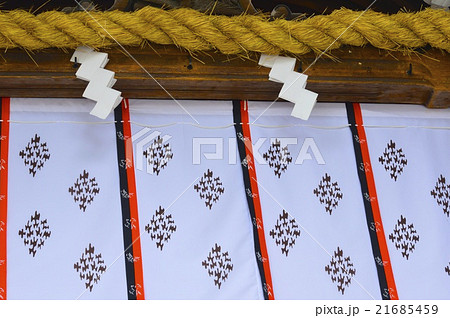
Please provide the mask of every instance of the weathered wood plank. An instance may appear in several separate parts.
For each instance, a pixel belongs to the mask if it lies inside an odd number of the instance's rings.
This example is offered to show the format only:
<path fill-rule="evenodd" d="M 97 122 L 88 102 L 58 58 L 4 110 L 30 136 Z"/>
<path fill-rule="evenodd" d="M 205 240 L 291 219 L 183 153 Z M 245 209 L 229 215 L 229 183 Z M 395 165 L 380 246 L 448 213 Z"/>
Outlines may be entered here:
<path fill-rule="evenodd" d="M 333 51 L 334 60 L 322 57 L 312 67 L 308 68 L 316 56 L 311 55 L 301 56 L 297 64 L 309 75 L 307 88 L 319 93 L 319 101 L 338 102 L 408 103 L 425 105 L 431 108 L 447 108 L 450 104 L 450 55 L 434 50 L 427 51 L 425 55 L 403 55 L 399 53 L 387 54 L 371 47 L 359 48 L 354 47 Z M 215 53 L 199 56 L 201 62 L 174 47 L 157 47 L 142 49 L 128 49 L 140 65 L 117 49 L 108 50 L 110 61 L 106 68 L 116 72 L 117 84 L 113 87 L 123 92 L 123 97 L 134 98 L 171 98 L 168 94 L 178 99 L 232 99 L 275 100 L 282 85 L 268 81 L 269 69 L 258 66 L 256 60 L 231 58 Z M 11 50 L 0 55 L 0 95 L 15 97 L 80 97 L 87 83 L 75 78 L 75 69 L 69 61 L 72 52 L 67 53 L 54 49 L 32 54 L 37 66 L 23 50 Z M 165 88 L 165 92 L 156 82 Z"/>

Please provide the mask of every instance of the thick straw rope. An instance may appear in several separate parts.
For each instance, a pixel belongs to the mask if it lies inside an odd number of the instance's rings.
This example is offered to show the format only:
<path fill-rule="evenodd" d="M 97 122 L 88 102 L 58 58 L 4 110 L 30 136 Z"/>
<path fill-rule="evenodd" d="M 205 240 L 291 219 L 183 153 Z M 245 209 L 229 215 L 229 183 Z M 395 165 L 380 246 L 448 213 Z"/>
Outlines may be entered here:
<path fill-rule="evenodd" d="M 125 46 L 143 46 L 148 42 L 168 45 L 173 44 L 191 51 L 200 51 L 215 50 L 227 54 L 240 54 L 248 52 L 259 52 L 269 54 L 289 53 L 294 54 L 303 54 L 312 51 L 319 52 L 328 48 L 333 49 L 343 45 L 362 46 L 369 44 L 381 49 L 400 51 L 414 49 L 428 45 L 450 52 L 450 12 L 437 9 L 428 9 L 414 13 L 399 13 L 390 15 L 369 11 L 363 13 L 346 9 L 335 10 L 331 15 L 320 15 L 298 21 L 275 20 L 270 21 L 264 16 L 244 15 L 231 17 L 208 15 L 189 9 L 163 10 L 149 6 L 134 12 L 77 12 L 68 14 L 56 11 L 50 11 L 35 15 L 22 10 L 0 11 L 0 47 L 5 49 L 17 47 L 29 50 L 37 50 L 51 47 L 62 48 L 75 48 L 81 44 L 96 48 L 117 46 L 113 38 Z M 344 33 L 353 22 L 354 24 Z"/>

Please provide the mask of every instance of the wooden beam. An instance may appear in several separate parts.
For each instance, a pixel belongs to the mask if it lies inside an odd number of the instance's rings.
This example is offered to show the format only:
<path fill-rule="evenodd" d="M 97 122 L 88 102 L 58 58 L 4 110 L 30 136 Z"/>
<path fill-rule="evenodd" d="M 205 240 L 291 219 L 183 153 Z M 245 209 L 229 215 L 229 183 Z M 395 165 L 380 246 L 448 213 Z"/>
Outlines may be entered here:
<path fill-rule="evenodd" d="M 319 94 L 318 101 L 329 102 L 407 103 L 424 105 L 431 108 L 447 108 L 450 104 L 450 54 L 431 49 L 423 55 L 394 53 L 390 54 L 371 47 L 361 48 L 348 47 L 343 49 L 331 51 L 335 59 L 322 57 L 311 67 L 307 67 L 314 61 L 315 55 L 300 56 L 297 63 L 309 76 L 307 88 Z M 175 47 L 154 46 L 146 49 L 130 48 L 129 52 L 141 65 L 117 49 L 108 50 L 110 61 L 106 68 L 116 72 L 117 84 L 113 87 L 123 92 L 123 97 L 134 98 L 171 98 L 168 94 L 178 99 L 230 99 L 275 100 L 282 85 L 268 81 L 268 68 L 258 66 L 256 60 L 243 59 L 212 53 L 198 55 L 201 62 Z M 35 62 L 22 50 L 14 49 L 0 54 L 0 96 L 21 97 L 80 97 L 87 83 L 75 78 L 76 70 L 69 61 L 72 52 L 66 53 L 56 49 L 51 49 L 31 55 Z"/>

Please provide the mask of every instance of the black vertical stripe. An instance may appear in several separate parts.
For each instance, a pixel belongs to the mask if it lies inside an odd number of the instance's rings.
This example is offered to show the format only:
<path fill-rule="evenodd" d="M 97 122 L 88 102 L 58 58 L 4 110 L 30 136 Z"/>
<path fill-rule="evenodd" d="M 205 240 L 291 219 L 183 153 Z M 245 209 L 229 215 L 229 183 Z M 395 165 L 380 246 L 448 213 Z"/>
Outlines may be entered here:
<path fill-rule="evenodd" d="M 243 164 L 247 158 L 246 149 L 244 141 L 244 135 L 242 127 L 241 112 L 241 101 L 235 100 L 233 102 L 233 114 L 238 148 L 243 175 L 244 186 L 251 219 L 253 224 L 253 237 L 256 261 L 257 263 L 261 280 L 264 297 L 265 301 L 269 299 L 268 292 L 267 288 L 265 288 L 266 284 L 265 274 L 262 260 L 262 256 L 259 237 L 257 227 L 254 203 L 253 201 L 253 197 L 249 195 L 253 193 L 251 186 L 250 177 L 249 173 L 248 166 Z M 257 257 L 259 253 L 260 257 Z"/>
<path fill-rule="evenodd" d="M 379 242 L 377 236 L 375 224 L 372 207 L 370 200 L 367 178 L 366 178 L 364 161 L 363 159 L 360 141 L 361 139 L 358 133 L 353 103 L 346 103 L 347 116 L 351 131 L 355 154 L 357 169 L 361 187 L 362 195 L 364 203 L 367 224 L 371 242 L 374 259 L 377 271 L 382 300 L 389 300 L 390 296 L 384 267 L 382 263 L 382 259 Z"/>
<path fill-rule="evenodd" d="M 120 185 L 119 194 L 121 199 L 122 217 L 123 236 L 124 246 L 124 254 L 126 274 L 128 300 L 136 300 L 135 285 L 135 281 L 134 258 L 132 244 L 132 235 L 130 211 L 130 202 L 127 194 L 129 193 L 128 185 L 127 168 L 120 164 L 126 162 L 125 143 L 122 114 L 122 104 L 116 107 L 114 112 L 116 132 L 117 154 Z"/>

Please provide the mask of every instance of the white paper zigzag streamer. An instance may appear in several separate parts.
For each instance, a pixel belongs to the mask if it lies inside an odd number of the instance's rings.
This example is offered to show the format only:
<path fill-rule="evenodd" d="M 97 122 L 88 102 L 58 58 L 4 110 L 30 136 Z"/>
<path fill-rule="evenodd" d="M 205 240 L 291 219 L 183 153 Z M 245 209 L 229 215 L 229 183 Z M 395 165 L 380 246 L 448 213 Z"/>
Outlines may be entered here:
<path fill-rule="evenodd" d="M 72 62 L 80 63 L 81 65 L 76 73 L 76 77 L 89 82 L 82 96 L 91 100 L 96 101 L 96 106 L 91 110 L 90 114 L 102 119 L 105 119 L 118 104 L 122 101 L 121 92 L 111 88 L 117 80 L 114 78 L 115 72 L 103 69 L 109 60 L 108 58 L 108 54 L 94 51 L 93 49 L 85 46 L 77 48 L 70 60 Z"/>
<path fill-rule="evenodd" d="M 433 7 L 438 8 L 449 8 L 450 6 L 450 0 L 425 0 L 423 1 L 430 5 L 431 5 L 432 9 Z"/>
<path fill-rule="evenodd" d="M 304 120 L 308 119 L 317 100 L 318 94 L 305 89 L 308 76 L 294 71 L 296 61 L 294 58 L 268 55 L 262 54 L 259 61 L 259 65 L 272 68 L 269 74 L 269 80 L 275 82 L 284 83 L 280 92 L 279 97 L 291 102 L 295 104 L 291 114 L 293 116 Z"/>

